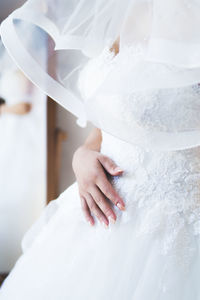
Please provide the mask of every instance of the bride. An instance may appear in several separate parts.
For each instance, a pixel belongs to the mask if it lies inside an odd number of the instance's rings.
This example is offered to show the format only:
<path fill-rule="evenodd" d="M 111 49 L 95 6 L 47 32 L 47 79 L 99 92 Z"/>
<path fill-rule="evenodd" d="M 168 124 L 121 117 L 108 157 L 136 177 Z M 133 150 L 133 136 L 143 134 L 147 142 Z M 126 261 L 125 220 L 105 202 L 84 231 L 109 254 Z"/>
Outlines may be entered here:
<path fill-rule="evenodd" d="M 161 0 L 79 0 L 75 1 L 29 0 L 25 5 L 7 18 L 1 26 L 1 35 L 8 52 L 31 80 L 78 118 L 78 125 L 84 127 L 89 120 L 95 127 L 83 145 L 78 148 L 74 155 L 72 165 L 77 180 L 63 193 L 46 207 L 41 216 L 25 235 L 22 241 L 23 253 L 0 290 L 0 300 L 58 300 L 150 300 L 200 300 L 199 278 L 200 274 L 200 88 L 200 48 L 199 19 L 200 1 Z M 40 29 L 49 34 L 47 58 L 40 58 Z M 44 61 L 53 62 L 56 67 L 56 75 L 41 67 Z"/>

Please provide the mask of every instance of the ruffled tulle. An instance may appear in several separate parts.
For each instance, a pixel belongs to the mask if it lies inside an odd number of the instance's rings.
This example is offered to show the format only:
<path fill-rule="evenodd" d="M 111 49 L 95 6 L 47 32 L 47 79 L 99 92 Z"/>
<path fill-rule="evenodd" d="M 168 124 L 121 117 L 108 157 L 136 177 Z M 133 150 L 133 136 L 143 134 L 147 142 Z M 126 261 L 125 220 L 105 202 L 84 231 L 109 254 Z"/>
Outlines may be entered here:
<path fill-rule="evenodd" d="M 82 217 L 78 194 L 77 184 L 75 183 L 57 200 L 52 202 L 45 211 L 38 222 L 25 237 L 23 242 L 25 253 L 17 263 L 14 270 L 5 282 L 0 294 L 0 300 L 14 299 L 18 300 L 29 299 L 47 299 L 51 300 L 60 299 L 88 299 L 104 300 L 135 299 L 149 300 L 151 294 L 151 299 L 178 300 L 199 299 L 200 295 L 198 284 L 200 262 L 199 251 L 194 257 L 188 273 L 184 273 L 181 268 L 179 269 L 176 263 L 171 261 L 170 257 L 165 257 L 159 254 L 159 242 L 150 236 L 137 237 L 136 230 L 137 217 L 135 215 L 130 222 L 125 224 L 112 224 L 108 230 L 98 223 L 92 228 Z M 194 245 L 199 247 L 199 243 L 194 241 Z"/>
<path fill-rule="evenodd" d="M 103 132 L 103 139 L 101 152 L 108 155 L 126 171 L 122 177 L 113 177 L 115 187 L 126 202 L 126 210 L 122 212 L 116 208 L 117 220 L 115 224 L 110 224 L 108 229 L 104 228 L 95 217 L 95 226 L 91 227 L 86 221 L 82 212 L 77 182 L 71 185 L 58 199 L 51 202 L 45 209 L 38 221 L 31 228 L 24 237 L 22 244 L 24 253 L 5 282 L 0 293 L 0 300 L 14 299 L 19 300 L 32 299 L 42 300 L 46 299 L 53 300 L 57 299 L 62 300 L 70 299 L 77 300 L 119 300 L 124 299 L 139 300 L 149 300 L 149 298 L 156 300 L 199 300 L 200 294 L 199 284 L 200 254 L 200 241 L 198 232 L 192 231 L 194 220 L 187 223 L 184 216 L 190 204 L 193 208 L 192 212 L 195 212 L 194 205 L 198 206 L 198 202 L 192 201 L 197 199 L 194 194 L 188 191 L 186 204 L 183 200 L 184 194 L 180 194 L 181 188 L 177 191 L 176 179 L 182 178 L 187 166 L 187 161 L 190 168 L 186 170 L 189 177 L 194 179 L 192 172 L 197 173 L 199 166 L 194 158 L 197 154 L 198 150 L 170 152 L 165 161 L 161 162 L 164 157 L 164 153 L 157 154 L 145 151 L 122 142 Z M 146 172 L 153 170 L 149 178 L 149 183 L 145 182 L 144 167 L 146 167 Z M 185 195 L 188 187 L 185 180 Z M 171 186 L 167 187 L 171 179 Z M 161 171 L 166 172 L 165 177 Z M 146 192 L 143 188 L 146 184 Z M 179 194 L 179 198 L 175 201 Z"/>

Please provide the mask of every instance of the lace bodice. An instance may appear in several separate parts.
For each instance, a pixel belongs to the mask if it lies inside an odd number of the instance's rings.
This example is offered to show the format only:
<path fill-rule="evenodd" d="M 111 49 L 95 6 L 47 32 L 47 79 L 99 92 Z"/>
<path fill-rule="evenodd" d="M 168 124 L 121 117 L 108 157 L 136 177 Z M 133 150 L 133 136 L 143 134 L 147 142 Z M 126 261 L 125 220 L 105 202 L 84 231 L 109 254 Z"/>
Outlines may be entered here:
<path fill-rule="evenodd" d="M 114 160 L 116 164 L 125 170 L 122 176 L 115 176 L 110 179 L 115 188 L 121 196 L 126 201 L 126 211 L 122 212 L 113 207 L 118 217 L 118 223 L 127 223 L 133 218 L 137 218 L 137 231 L 138 235 L 154 235 L 155 239 L 159 241 L 160 245 L 160 250 L 163 255 L 169 255 L 176 263 L 180 261 L 184 268 L 188 265 L 196 250 L 192 247 L 194 236 L 200 238 L 200 147 L 195 148 L 175 151 L 163 151 L 157 152 L 145 150 L 122 141 L 105 132 L 102 132 L 103 138 L 101 152 Z"/>
<path fill-rule="evenodd" d="M 108 132 L 124 140 L 149 148 L 158 146 L 161 150 L 164 146 L 167 150 L 188 148 L 188 145 L 195 146 L 198 139 L 198 145 L 200 142 L 200 120 L 199 116 L 200 108 L 200 87 L 198 84 L 194 85 L 189 85 L 185 87 L 158 89 L 148 87 L 146 82 L 151 82 L 151 76 L 156 80 L 156 76 L 162 76 L 168 72 L 173 79 L 174 74 L 180 74 L 186 72 L 180 68 L 164 64 L 146 63 L 143 61 L 144 51 L 141 45 L 132 45 L 128 46 L 124 46 L 116 56 L 106 47 L 99 57 L 90 60 L 87 66 L 81 71 L 78 85 L 90 113 L 94 114 L 93 119 L 99 120 L 99 127 Z M 111 82 L 110 76 L 114 74 L 120 74 L 120 81 L 115 80 L 119 87 L 109 91 L 109 87 L 104 82 Z M 143 78 L 128 79 L 138 73 L 129 71 L 143 68 Z M 136 86 L 141 84 L 144 80 L 144 89 L 137 90 Z"/>

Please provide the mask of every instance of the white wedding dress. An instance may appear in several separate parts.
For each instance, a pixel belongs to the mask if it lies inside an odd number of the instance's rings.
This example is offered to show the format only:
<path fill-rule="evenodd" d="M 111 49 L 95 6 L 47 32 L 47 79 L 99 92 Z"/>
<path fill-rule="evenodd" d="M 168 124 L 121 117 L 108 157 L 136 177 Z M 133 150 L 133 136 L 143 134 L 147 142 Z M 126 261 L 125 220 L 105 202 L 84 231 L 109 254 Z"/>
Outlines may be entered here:
<path fill-rule="evenodd" d="M 7 273 L 13 268 L 14 264 L 21 254 L 21 240 L 24 234 L 31 225 L 37 219 L 45 205 L 46 183 L 46 167 L 45 160 L 46 156 L 45 137 L 45 103 L 43 94 L 37 89 L 33 87 L 30 90 L 30 84 L 21 72 L 11 63 L 8 68 L 5 70 L 0 78 L 0 94 L 6 101 L 7 105 L 14 105 L 21 102 L 27 102 L 32 103 L 32 108 L 31 112 L 25 115 L 4 114 L 0 116 L 0 273 Z"/>
<path fill-rule="evenodd" d="M 2 287 L 0 294 L 0 300 L 135 300 L 200 300 L 200 287 L 199 283 L 200 271 L 200 147 L 171 151 L 153 150 L 126 142 L 102 130 L 102 141 L 101 152 L 113 159 L 119 167 L 125 170 L 123 175 L 109 178 L 126 204 L 126 210 L 121 212 L 118 208 L 113 207 L 117 215 L 117 222 L 106 229 L 96 220 L 95 226 L 91 227 L 86 221 L 82 213 L 78 190 L 77 182 L 71 185 L 58 199 L 53 201 L 47 206 L 39 220 L 34 224 L 24 237 L 22 244 L 24 253 L 18 261 Z M 116 105 L 102 103 L 105 110 L 110 107 L 122 117 L 126 115 L 127 121 L 131 123 L 134 118 L 145 128 L 179 130 L 200 125 L 200 88 L 197 84 L 182 88 L 157 90 L 132 94 L 128 101 L 119 97 Z M 98 82 L 102 80 L 108 71 L 117 60 L 106 47 L 99 57 L 90 60 L 79 76 L 79 88 L 85 99 Z M 132 46 L 120 50 L 121 59 L 126 60 Z M 147 105 L 141 105 L 143 98 Z M 121 80 L 123 80 L 123 70 L 121 70 Z M 166 99 L 172 100 L 167 103 Z"/>

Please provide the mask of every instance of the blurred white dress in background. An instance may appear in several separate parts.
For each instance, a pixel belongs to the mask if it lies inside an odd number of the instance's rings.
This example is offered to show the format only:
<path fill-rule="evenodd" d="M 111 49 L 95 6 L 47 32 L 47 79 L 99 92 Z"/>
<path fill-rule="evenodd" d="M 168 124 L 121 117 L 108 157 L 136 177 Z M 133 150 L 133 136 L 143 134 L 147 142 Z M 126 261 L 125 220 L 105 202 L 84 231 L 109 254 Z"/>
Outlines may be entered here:
<path fill-rule="evenodd" d="M 39 215 L 45 204 L 46 196 L 46 105 L 44 95 L 35 88 L 17 68 L 10 67 L 7 71 L 3 72 L 0 78 L 0 96 L 5 99 L 7 105 L 12 105 L 21 102 L 28 102 L 32 104 L 32 111 L 25 115 L 4 114 L 0 115 L 0 273 L 5 273 L 11 270 L 15 262 L 21 253 L 21 239 L 25 232 Z"/>

